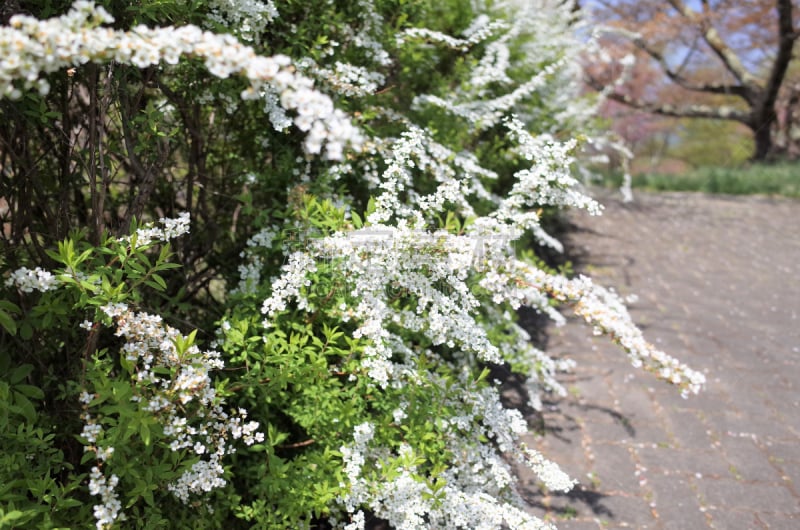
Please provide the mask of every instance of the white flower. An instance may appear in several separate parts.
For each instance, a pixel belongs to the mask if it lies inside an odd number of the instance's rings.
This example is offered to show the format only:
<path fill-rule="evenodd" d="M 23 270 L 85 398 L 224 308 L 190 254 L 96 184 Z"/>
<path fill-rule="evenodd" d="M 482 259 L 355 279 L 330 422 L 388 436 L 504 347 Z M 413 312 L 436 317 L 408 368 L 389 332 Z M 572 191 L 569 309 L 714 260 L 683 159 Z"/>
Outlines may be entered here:
<path fill-rule="evenodd" d="M 12 272 L 4 284 L 9 287 L 16 286 L 21 292 L 29 293 L 35 291 L 45 292 L 55 289 L 60 283 L 53 274 L 39 267 L 32 269 L 22 267 Z"/>
<path fill-rule="evenodd" d="M 168 485 L 168 489 L 184 503 L 188 503 L 190 494 L 206 493 L 218 488 L 225 486 L 226 482 L 222 477 L 224 470 L 219 463 L 217 455 L 211 455 L 210 461 L 200 460 L 193 465 L 190 470 L 185 471 L 177 481 Z"/>
<path fill-rule="evenodd" d="M 557 491 L 565 493 L 571 490 L 577 482 L 571 478 L 565 473 L 554 463 L 546 459 L 537 451 L 530 449 L 523 445 L 519 460 L 530 467 L 544 483 L 547 488 L 552 491 Z"/>
<path fill-rule="evenodd" d="M 341 158 L 344 145 L 361 146 L 363 136 L 344 113 L 333 110 L 333 103 L 329 97 L 313 89 L 312 81 L 290 69 L 291 60 L 285 56 L 261 57 L 230 35 L 216 35 L 193 26 L 149 28 L 141 25 L 127 32 L 100 27 L 88 27 L 95 23 L 108 22 L 112 19 L 103 9 L 90 2 L 75 3 L 70 12 L 60 17 L 42 21 L 23 15 L 13 15 L 10 27 L 0 28 L 0 50 L 15 50 L 0 62 L 0 97 L 20 98 L 23 92 L 14 83 L 20 81 L 25 90 L 37 85 L 39 92 L 46 92 L 49 86 L 38 81 L 39 75 L 91 61 L 102 62 L 113 60 L 143 68 L 163 62 L 174 65 L 182 55 L 203 58 L 206 69 L 214 76 L 224 78 L 235 75 L 246 77 L 251 86 L 241 94 L 247 99 L 264 94 L 271 121 L 276 128 L 285 127 L 286 117 L 274 107 L 276 93 L 284 110 L 297 111 L 296 124 L 306 130 L 319 123 L 325 132 L 326 149 L 325 156 L 330 159 Z M 234 24 L 242 37 L 255 39 L 265 25 L 278 14 L 272 1 L 240 0 L 234 6 L 224 0 L 212 2 L 219 21 L 227 21 Z M 228 111 L 232 111 L 236 104 L 231 99 L 225 103 Z M 159 235 L 143 232 L 143 240 Z M 316 148 L 316 142 L 310 142 L 309 147 Z"/>
<path fill-rule="evenodd" d="M 91 445 L 95 444 L 98 438 L 103 432 L 102 426 L 98 424 L 94 423 L 84 425 L 81 435 L 87 442 Z"/>
<path fill-rule="evenodd" d="M 117 485 L 119 480 L 117 476 L 113 475 L 107 479 L 101 472 L 99 468 L 95 466 L 92 469 L 90 474 L 89 489 L 90 494 L 100 496 L 102 503 L 93 507 L 93 511 L 96 521 L 96 529 L 101 530 L 111 527 L 118 520 L 124 520 L 124 515 L 121 511 L 122 507 L 117 495 L 114 490 Z"/>
<path fill-rule="evenodd" d="M 202 458 L 168 488 L 183 502 L 189 502 L 189 495 L 205 493 L 225 485 L 221 458 L 236 451 L 232 441 L 242 438 L 245 446 L 264 441 L 264 434 L 258 431 L 259 423 L 255 421 L 244 421 L 248 414 L 245 409 L 239 407 L 234 415 L 224 409 L 224 400 L 218 397 L 208 372 L 225 367 L 218 351 L 202 351 L 194 344 L 177 356 L 176 339 L 188 340 L 176 330 L 166 325 L 160 316 L 130 311 L 124 304 L 109 304 L 101 309 L 116 320 L 117 333 L 125 342 L 120 350 L 133 366 L 131 381 L 136 393 L 131 399 L 141 411 L 151 414 L 163 425 L 163 433 L 171 450 L 177 452 L 188 449 Z M 90 484 L 90 493 L 104 496 L 104 503 L 95 507 L 95 515 L 99 529 L 122 515 L 115 496 L 107 492 L 116 486 L 117 479 L 113 477 L 106 482 L 98 470 Z M 85 422 L 81 436 L 87 440 L 86 450 L 94 451 L 99 462 L 112 458 L 114 447 L 97 448 L 96 443 L 103 433 L 102 427 L 86 412 L 81 416 Z M 90 405 L 95 396 L 84 390 L 79 400 L 86 405 Z M 174 226 L 166 226 L 175 233 L 180 232 L 184 225 L 178 221 Z M 191 413 L 191 406 L 199 408 L 200 414 Z"/>

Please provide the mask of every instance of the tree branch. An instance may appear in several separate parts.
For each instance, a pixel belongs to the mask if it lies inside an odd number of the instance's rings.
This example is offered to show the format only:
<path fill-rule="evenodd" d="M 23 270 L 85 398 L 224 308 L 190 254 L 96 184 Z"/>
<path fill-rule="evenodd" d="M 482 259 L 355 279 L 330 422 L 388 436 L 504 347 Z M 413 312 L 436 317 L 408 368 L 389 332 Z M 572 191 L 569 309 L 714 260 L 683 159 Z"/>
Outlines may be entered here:
<path fill-rule="evenodd" d="M 698 15 L 698 13 L 691 9 L 681 0 L 667 0 L 671 5 L 688 20 L 696 26 L 702 31 L 702 36 L 713 52 L 722 62 L 726 68 L 737 80 L 740 84 L 750 90 L 758 87 L 758 79 L 747 71 L 741 60 L 736 54 L 722 39 L 715 27 Z M 784 2 L 788 3 L 792 0 L 778 0 L 779 3 Z"/>
<path fill-rule="evenodd" d="M 169 153 L 165 150 L 158 150 L 157 159 L 146 166 L 137 154 L 137 144 L 138 140 L 133 130 L 132 119 L 142 106 L 141 101 L 144 95 L 148 79 L 143 77 L 142 84 L 135 97 L 135 102 L 132 102 L 124 75 L 120 76 L 119 101 L 121 105 L 120 116 L 123 132 L 123 141 L 130 166 L 135 174 L 138 193 L 133 197 L 126 213 L 120 230 L 124 233 L 128 229 L 133 218 L 141 221 L 142 214 L 156 185 L 158 174 L 167 160 Z M 143 70 L 145 76 L 154 75 L 154 69 Z"/>
<path fill-rule="evenodd" d="M 795 42 L 800 36 L 800 31 L 795 31 L 793 27 L 793 9 L 792 0 L 775 0 L 778 13 L 778 34 L 779 38 L 777 55 L 771 69 L 767 83 L 763 91 L 763 95 L 757 107 L 754 111 L 763 115 L 762 117 L 768 119 L 767 113 L 773 112 L 777 96 L 792 58 L 793 49 Z"/>
<path fill-rule="evenodd" d="M 741 97 L 749 101 L 748 96 L 750 92 L 747 87 L 739 84 L 713 83 L 695 83 L 685 77 L 678 71 L 673 70 L 669 65 L 662 53 L 650 46 L 640 35 L 636 35 L 632 40 L 633 44 L 658 62 L 660 67 L 670 80 L 679 86 L 687 90 L 707 93 L 733 95 Z"/>
<path fill-rule="evenodd" d="M 633 108 L 654 114 L 665 116 L 683 118 L 704 118 L 736 121 L 749 125 L 751 118 L 751 113 L 728 106 L 718 106 L 700 105 L 676 106 L 668 104 L 651 103 L 615 92 L 608 92 L 604 95 L 609 99 Z M 598 91 L 602 92 L 606 87 L 594 78 L 587 76 L 586 81 L 589 86 Z"/>

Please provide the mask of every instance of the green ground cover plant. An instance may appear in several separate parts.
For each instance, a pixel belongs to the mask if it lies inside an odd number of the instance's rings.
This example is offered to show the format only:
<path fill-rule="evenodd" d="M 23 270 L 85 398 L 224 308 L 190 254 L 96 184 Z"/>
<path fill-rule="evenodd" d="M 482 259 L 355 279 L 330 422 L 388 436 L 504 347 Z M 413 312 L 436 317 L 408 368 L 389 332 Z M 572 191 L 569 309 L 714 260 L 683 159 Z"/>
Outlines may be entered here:
<path fill-rule="evenodd" d="M 640 189 L 658 191 L 683 191 L 737 195 L 771 195 L 795 198 L 800 197 L 800 162 L 777 162 L 773 163 L 751 164 L 736 168 L 728 167 L 703 167 L 672 175 L 662 174 L 641 174 L 632 176 L 632 187 Z M 622 184 L 622 177 L 611 177 L 604 179 L 609 186 L 618 186 Z"/>

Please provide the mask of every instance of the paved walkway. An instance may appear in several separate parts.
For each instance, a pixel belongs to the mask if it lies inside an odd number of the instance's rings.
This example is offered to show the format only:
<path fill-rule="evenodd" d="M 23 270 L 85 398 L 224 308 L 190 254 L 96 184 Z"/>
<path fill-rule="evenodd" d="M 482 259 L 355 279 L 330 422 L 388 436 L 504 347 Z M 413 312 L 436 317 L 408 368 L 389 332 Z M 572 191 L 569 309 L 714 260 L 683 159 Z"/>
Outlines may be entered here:
<path fill-rule="evenodd" d="M 675 388 L 629 366 L 623 353 L 604 337 L 593 337 L 589 328 L 577 322 L 549 329 L 548 352 L 572 357 L 580 364 L 574 373 L 562 378 L 571 396 L 549 404 L 545 417 L 546 435 L 534 443 L 582 484 L 568 495 L 541 496 L 532 483 L 525 495 L 534 508 L 565 530 L 625 528 L 650 529 L 800 529 L 800 202 L 759 197 L 734 197 L 679 193 L 647 194 L 639 192 L 634 203 L 624 204 L 615 196 L 602 197 L 607 212 L 599 219 L 576 213 L 570 219 L 575 226 L 568 239 L 579 256 L 579 268 L 624 295 L 637 294 L 639 300 L 629 308 L 650 341 L 708 376 L 706 392 L 683 401 Z"/>

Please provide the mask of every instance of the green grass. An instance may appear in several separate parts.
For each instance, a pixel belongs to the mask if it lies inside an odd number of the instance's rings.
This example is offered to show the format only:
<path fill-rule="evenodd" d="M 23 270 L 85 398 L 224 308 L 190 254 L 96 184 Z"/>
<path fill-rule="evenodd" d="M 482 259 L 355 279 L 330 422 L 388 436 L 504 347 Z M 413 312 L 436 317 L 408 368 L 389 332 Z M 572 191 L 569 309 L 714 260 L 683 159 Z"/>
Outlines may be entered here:
<path fill-rule="evenodd" d="M 700 168 L 678 175 L 649 174 L 633 176 L 633 188 L 658 191 L 688 191 L 721 194 L 750 195 L 754 194 L 777 195 L 796 198 L 800 198 L 800 163 L 783 162 L 774 164 L 753 164 L 746 167 L 736 168 L 714 167 Z M 610 185 L 617 186 L 621 184 L 621 176 L 614 176 L 605 181 Z"/>

